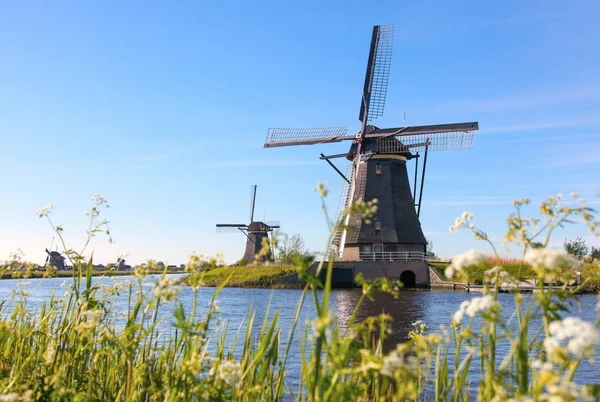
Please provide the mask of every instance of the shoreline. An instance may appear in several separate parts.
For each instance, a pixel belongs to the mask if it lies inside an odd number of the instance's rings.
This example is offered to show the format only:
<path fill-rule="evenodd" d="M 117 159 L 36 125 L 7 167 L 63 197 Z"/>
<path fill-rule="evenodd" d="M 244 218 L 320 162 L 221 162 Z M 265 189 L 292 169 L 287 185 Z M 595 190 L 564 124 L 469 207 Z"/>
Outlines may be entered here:
<path fill-rule="evenodd" d="M 52 276 L 45 276 L 45 271 L 33 271 L 28 273 L 14 272 L 6 272 L 0 275 L 0 280 L 23 279 L 40 279 L 63 278 L 73 278 L 73 271 L 55 271 Z M 134 276 L 134 271 L 92 271 L 92 277 L 100 277 L 104 276 L 108 277 L 119 276 Z M 148 275 L 162 275 L 163 271 L 155 271 L 153 272 L 149 272 Z M 182 271 L 174 271 L 172 272 L 167 272 L 167 275 L 176 274 L 182 274 L 186 272 Z M 83 272 L 83 277 L 85 277 L 85 272 Z"/>

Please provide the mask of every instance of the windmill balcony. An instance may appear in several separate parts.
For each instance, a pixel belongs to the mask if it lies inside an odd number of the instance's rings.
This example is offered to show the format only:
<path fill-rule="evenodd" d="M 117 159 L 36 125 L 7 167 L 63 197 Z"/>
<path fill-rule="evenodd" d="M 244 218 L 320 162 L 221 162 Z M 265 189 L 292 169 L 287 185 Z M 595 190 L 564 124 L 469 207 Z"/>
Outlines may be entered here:
<path fill-rule="evenodd" d="M 359 260 L 362 261 L 426 261 L 426 253 L 422 252 L 414 251 L 395 251 L 391 252 L 359 252 Z"/>

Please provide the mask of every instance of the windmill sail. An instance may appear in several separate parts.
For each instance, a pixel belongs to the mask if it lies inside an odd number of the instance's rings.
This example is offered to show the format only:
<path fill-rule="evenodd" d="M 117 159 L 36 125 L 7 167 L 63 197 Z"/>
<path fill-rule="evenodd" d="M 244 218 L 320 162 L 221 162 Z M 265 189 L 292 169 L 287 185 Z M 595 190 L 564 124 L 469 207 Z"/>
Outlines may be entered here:
<path fill-rule="evenodd" d="M 394 33 L 394 24 L 374 26 L 373 31 L 371 45 L 363 90 L 359 115 L 359 120 L 365 124 L 383 115 L 385 104 L 391 63 Z M 365 109 L 367 112 L 365 117 Z"/>
<path fill-rule="evenodd" d="M 401 152 L 408 148 L 413 152 L 421 152 L 425 150 L 425 145 L 428 144 L 428 151 L 441 151 L 456 150 L 472 148 L 478 131 L 478 122 L 469 122 L 467 123 L 460 123 L 420 126 L 412 126 L 397 128 L 376 129 L 364 137 L 369 138 L 377 138 L 378 150 L 382 153 L 388 153 Z"/>
<path fill-rule="evenodd" d="M 269 128 L 264 146 L 265 148 L 286 146 L 303 145 L 309 145 L 336 142 L 340 142 L 346 140 L 354 140 L 355 136 L 347 134 L 348 130 L 347 126 L 340 126 L 336 127 L 314 128 Z"/>

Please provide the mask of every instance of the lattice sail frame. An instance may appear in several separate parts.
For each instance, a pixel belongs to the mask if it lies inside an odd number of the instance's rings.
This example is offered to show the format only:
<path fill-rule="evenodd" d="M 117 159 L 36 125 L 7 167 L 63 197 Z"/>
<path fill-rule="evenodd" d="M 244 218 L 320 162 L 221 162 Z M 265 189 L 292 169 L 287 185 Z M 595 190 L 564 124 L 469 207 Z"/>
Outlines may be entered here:
<path fill-rule="evenodd" d="M 427 151 L 451 151 L 472 148 L 477 135 L 477 130 L 471 130 L 469 131 L 434 133 L 425 133 L 419 134 L 382 137 L 377 140 L 377 147 L 379 152 L 384 153 L 391 153 L 404 152 L 408 150 L 411 152 L 423 152 L 428 144 Z"/>
<path fill-rule="evenodd" d="M 217 224 L 216 228 L 216 232 L 219 233 L 239 233 L 241 229 L 241 231 L 246 231 L 248 228 L 248 226 L 244 224 Z"/>
<path fill-rule="evenodd" d="M 391 68 L 391 63 L 394 38 L 394 24 L 379 25 L 379 36 L 377 44 L 369 102 L 368 117 L 367 121 L 370 122 L 383 115 L 386 99 L 389 76 Z"/>
<path fill-rule="evenodd" d="M 269 128 L 264 146 L 265 148 L 282 146 L 303 145 L 307 145 L 332 142 L 337 142 L 354 139 L 355 135 L 348 135 L 348 128 L 345 126 L 338 126 L 334 127 L 314 128 Z"/>

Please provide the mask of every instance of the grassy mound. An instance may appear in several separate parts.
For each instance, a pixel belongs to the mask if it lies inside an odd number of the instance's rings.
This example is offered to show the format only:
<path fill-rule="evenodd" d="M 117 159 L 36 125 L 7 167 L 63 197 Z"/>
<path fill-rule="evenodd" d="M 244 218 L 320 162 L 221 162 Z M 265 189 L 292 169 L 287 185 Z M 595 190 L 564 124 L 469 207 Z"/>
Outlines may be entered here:
<path fill-rule="evenodd" d="M 259 287 L 264 286 L 266 287 L 282 276 L 288 275 L 296 272 L 296 267 L 289 265 L 284 265 L 280 267 L 279 265 L 257 266 L 236 266 L 212 268 L 206 271 L 203 281 L 208 286 L 218 286 L 226 280 L 231 277 L 227 283 L 227 286 L 238 287 Z"/>

